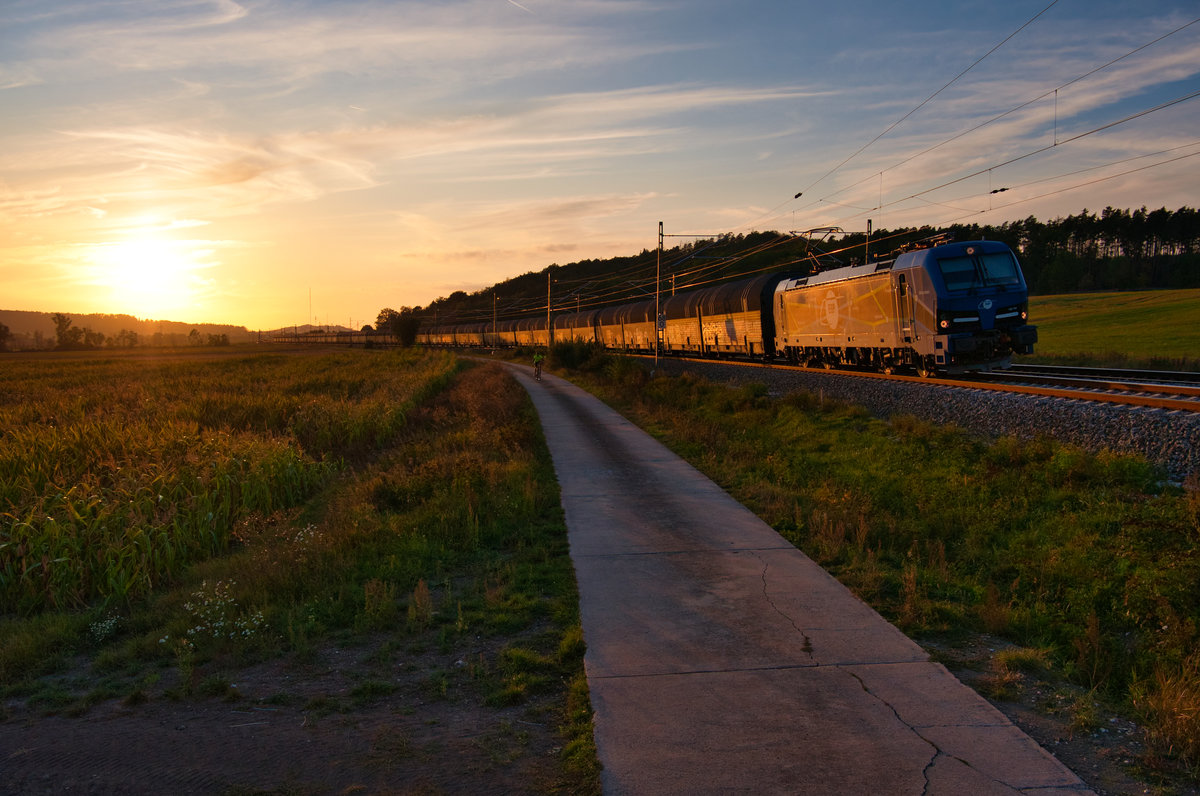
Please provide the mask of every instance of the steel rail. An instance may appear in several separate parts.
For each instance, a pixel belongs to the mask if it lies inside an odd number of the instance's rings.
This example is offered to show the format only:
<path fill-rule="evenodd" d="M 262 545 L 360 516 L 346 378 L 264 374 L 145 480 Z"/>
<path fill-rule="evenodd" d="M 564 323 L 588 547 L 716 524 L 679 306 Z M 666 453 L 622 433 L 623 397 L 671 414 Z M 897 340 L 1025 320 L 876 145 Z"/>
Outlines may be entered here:
<path fill-rule="evenodd" d="M 1183 384 L 1200 384 L 1200 372 L 1189 372 L 1131 369 L 1052 365 L 1015 364 L 1004 372 L 1022 375 L 1076 377 L 1089 379 L 1110 380 L 1121 382 L 1137 382 Z"/>
<path fill-rule="evenodd" d="M 1095 378 L 1065 377 L 1050 375 L 1042 376 L 1001 370 L 975 374 L 971 377 L 983 382 L 1002 381 L 1039 385 L 1062 387 L 1075 387 L 1083 389 L 1106 390 L 1200 397 L 1200 386 L 1181 385 L 1153 382 L 1130 381 Z"/>
<path fill-rule="evenodd" d="M 1175 411 L 1200 412 L 1200 390 L 1186 386 L 1177 388 L 1166 385 L 1137 385 L 1144 388 L 1135 393 L 1126 392 L 1128 385 L 1116 383 L 1119 393 L 1045 386 L 1043 377 L 1041 386 L 1034 384 L 1002 384 L 983 379 L 956 377 L 939 377 L 927 378 L 906 375 L 808 367 L 775 363 L 765 363 L 731 359 L 696 359 L 681 357 L 679 361 L 743 366 L 762 369 L 838 375 L 916 383 L 920 384 L 1013 393 L 1034 396 L 1063 398 L 1161 409 Z M 1148 394 L 1152 389 L 1172 395 L 1194 395 L 1194 399 L 1169 397 L 1156 393 Z M 1005 371 L 995 371 L 995 377 L 1004 378 Z"/>

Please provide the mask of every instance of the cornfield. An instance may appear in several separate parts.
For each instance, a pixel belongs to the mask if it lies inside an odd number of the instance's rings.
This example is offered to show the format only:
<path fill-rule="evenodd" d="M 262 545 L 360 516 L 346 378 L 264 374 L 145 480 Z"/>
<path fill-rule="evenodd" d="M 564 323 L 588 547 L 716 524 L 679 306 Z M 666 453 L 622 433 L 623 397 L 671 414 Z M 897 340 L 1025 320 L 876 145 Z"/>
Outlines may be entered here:
<path fill-rule="evenodd" d="M 411 352 L 346 351 L 328 355 L 275 353 L 211 359 L 149 359 L 102 357 L 66 360 L 4 359 L 4 385 L 0 394 L 0 613 L 11 615 L 134 600 L 171 580 L 190 564 L 229 549 L 236 524 L 301 504 L 351 460 L 393 440 L 405 426 L 406 412 L 447 381 L 455 366 L 451 357 Z"/>

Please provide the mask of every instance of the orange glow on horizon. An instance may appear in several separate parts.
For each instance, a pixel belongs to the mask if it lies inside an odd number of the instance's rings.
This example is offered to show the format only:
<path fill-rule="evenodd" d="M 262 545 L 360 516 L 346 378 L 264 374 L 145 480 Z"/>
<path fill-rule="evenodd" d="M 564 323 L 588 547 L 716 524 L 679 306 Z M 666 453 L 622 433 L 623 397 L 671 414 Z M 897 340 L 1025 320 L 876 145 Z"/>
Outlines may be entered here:
<path fill-rule="evenodd" d="M 109 295 L 107 303 L 126 312 L 143 317 L 170 317 L 196 306 L 202 284 L 198 272 L 204 265 L 200 260 L 207 252 L 197 250 L 191 242 L 182 242 L 154 236 L 140 236 L 127 241 L 96 246 L 91 256 L 94 284 Z"/>

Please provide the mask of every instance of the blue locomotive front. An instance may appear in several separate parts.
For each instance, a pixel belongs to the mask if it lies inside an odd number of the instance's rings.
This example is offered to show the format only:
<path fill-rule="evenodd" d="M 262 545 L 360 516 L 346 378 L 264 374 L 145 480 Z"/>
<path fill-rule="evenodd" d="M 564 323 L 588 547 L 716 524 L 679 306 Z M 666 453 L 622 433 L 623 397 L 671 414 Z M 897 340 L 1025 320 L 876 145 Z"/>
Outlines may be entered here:
<path fill-rule="evenodd" d="M 1010 247 L 996 240 L 946 244 L 901 254 L 893 268 L 893 274 L 910 274 L 909 300 L 913 327 L 912 343 L 914 362 L 920 372 L 937 371 L 952 373 L 1010 366 L 1012 354 L 1031 354 L 1038 337 L 1036 327 L 1028 324 L 1028 290 L 1019 264 Z"/>

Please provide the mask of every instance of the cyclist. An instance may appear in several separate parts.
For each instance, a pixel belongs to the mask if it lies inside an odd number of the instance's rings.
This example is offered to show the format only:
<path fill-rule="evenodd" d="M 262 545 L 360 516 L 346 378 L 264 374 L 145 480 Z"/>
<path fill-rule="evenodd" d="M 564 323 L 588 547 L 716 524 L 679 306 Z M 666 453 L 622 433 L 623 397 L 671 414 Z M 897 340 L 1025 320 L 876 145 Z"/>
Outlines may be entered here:
<path fill-rule="evenodd" d="M 544 356 L 540 351 L 535 353 L 533 358 L 535 379 L 541 381 L 542 364 L 544 359 Z"/>

